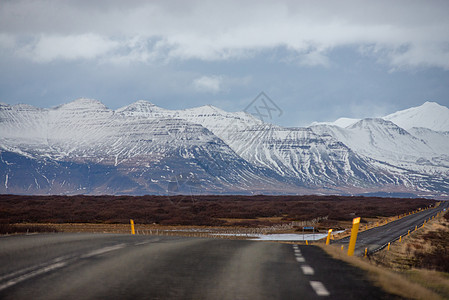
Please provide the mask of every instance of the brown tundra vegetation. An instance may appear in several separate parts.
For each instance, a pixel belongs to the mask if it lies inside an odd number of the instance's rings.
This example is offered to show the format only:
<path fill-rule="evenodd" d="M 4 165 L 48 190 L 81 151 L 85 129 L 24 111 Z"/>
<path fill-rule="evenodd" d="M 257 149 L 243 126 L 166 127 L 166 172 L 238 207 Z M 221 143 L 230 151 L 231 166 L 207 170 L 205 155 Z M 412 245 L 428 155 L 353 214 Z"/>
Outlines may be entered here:
<path fill-rule="evenodd" d="M 145 224 L 176 225 L 225 226 L 232 224 L 228 220 L 239 219 L 242 226 L 261 226 L 294 221 L 301 221 L 325 217 L 326 225 L 331 225 L 343 221 L 349 221 L 356 216 L 364 218 L 390 217 L 433 205 L 436 201 L 425 199 L 414 199 L 336 196 L 271 196 L 261 195 L 253 196 L 231 195 L 160 196 L 87 196 L 83 195 L 71 196 L 34 196 L 0 195 L 0 223 L 6 224 L 11 223 L 128 223 L 130 219 L 134 219 L 136 223 Z"/>

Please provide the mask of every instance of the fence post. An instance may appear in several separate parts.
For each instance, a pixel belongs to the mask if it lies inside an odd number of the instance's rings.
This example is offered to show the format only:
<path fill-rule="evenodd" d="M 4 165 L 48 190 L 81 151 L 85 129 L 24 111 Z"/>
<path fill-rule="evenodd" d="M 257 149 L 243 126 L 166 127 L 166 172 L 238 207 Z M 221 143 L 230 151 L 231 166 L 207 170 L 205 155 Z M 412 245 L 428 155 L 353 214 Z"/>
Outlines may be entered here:
<path fill-rule="evenodd" d="M 353 256 L 358 232 L 360 224 L 360 217 L 353 219 L 353 226 L 351 232 L 350 242 L 349 243 L 347 255 L 349 256 Z"/>
<path fill-rule="evenodd" d="M 330 229 L 329 228 L 328 233 L 326 241 L 326 245 L 329 245 L 330 241 L 330 237 L 332 232 L 332 229 Z"/>
<path fill-rule="evenodd" d="M 131 234 L 134 235 L 135 235 L 135 230 L 134 223 L 133 219 L 130 220 L 131 228 Z"/>

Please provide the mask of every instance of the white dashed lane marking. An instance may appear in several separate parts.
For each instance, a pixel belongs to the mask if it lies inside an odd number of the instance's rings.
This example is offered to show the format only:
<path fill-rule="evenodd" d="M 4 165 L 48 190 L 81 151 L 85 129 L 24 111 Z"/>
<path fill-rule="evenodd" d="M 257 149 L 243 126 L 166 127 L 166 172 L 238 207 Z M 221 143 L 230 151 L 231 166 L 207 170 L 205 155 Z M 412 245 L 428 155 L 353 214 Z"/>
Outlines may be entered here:
<path fill-rule="evenodd" d="M 296 258 L 297 262 L 305 262 L 305 261 L 304 257 L 300 256 L 297 256 Z"/>
<path fill-rule="evenodd" d="M 301 252 L 297 245 L 293 245 L 294 252 L 295 256 L 297 262 L 302 263 L 300 266 L 304 275 L 309 276 L 313 276 L 314 274 L 314 269 L 308 265 L 304 264 L 305 262 L 305 258 L 303 257 Z M 318 296 L 329 296 L 330 294 L 329 292 L 323 284 L 319 281 L 310 280 L 310 284 L 313 289 Z"/>
<path fill-rule="evenodd" d="M 310 281 L 310 283 L 312 287 L 315 291 L 318 296 L 329 296 L 330 294 L 323 284 L 321 282 L 317 281 Z"/>
<path fill-rule="evenodd" d="M 307 265 L 302 265 L 301 268 L 305 276 L 306 275 L 314 275 L 314 271 L 313 268 Z"/>

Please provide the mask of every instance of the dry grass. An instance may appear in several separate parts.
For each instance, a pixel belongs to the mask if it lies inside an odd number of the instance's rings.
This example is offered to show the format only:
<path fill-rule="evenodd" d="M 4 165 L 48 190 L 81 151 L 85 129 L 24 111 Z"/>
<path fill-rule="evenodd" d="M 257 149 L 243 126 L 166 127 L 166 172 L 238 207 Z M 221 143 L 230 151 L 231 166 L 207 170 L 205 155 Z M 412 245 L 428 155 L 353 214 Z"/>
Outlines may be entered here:
<path fill-rule="evenodd" d="M 445 299 L 449 299 L 449 274 L 432 270 L 417 269 L 413 269 L 408 271 L 404 274 L 407 279 L 411 281 L 419 284 L 439 294 Z"/>
<path fill-rule="evenodd" d="M 154 224 L 135 224 L 135 230 L 136 234 L 145 235 L 183 236 L 192 237 L 208 237 L 232 239 L 245 239 L 253 237 L 256 234 L 262 233 L 260 229 L 234 226 L 235 227 L 221 227 L 199 226 L 187 226 L 175 225 L 171 226 Z M 84 223 L 18 223 L 13 225 L 18 228 L 26 228 L 30 227 L 37 228 L 54 228 L 57 232 L 78 233 L 102 233 L 125 234 L 131 234 L 131 228 L 130 224 L 106 224 Z"/>
<path fill-rule="evenodd" d="M 55 227 L 47 225 L 41 224 L 22 224 L 18 225 L 16 224 L 0 223 L 0 235 L 21 234 L 50 232 L 57 232 L 59 231 Z"/>

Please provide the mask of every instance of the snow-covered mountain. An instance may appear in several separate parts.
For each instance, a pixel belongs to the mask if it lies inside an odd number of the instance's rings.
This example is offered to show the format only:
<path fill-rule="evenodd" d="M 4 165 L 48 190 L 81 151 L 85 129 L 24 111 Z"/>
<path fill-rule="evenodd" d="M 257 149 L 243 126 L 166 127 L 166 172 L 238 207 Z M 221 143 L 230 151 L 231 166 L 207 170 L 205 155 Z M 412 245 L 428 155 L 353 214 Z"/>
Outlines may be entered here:
<path fill-rule="evenodd" d="M 445 197 L 449 192 L 449 132 L 443 131 L 448 121 L 445 114 L 449 109 L 428 101 L 420 107 L 402 111 L 379 119 L 354 119 L 333 123 L 318 123 L 307 128 L 286 128 L 266 123 L 245 112 L 230 113 L 212 106 L 205 106 L 183 110 L 166 110 L 146 101 L 139 101 L 116 110 L 109 109 L 99 101 L 88 99 L 80 99 L 54 108 L 42 109 L 27 105 L 0 104 L 0 193 L 62 193 L 110 194 L 225 193 L 358 193 L 378 191 L 404 192 Z M 430 113 L 433 117 L 431 122 L 425 122 Z"/>
<path fill-rule="evenodd" d="M 449 131 L 449 108 L 442 106 L 437 103 L 433 102 L 425 102 L 423 105 L 416 107 L 409 108 L 383 117 L 383 119 L 391 121 L 397 125 L 407 130 L 408 130 L 414 127 L 421 127 L 430 129 L 436 131 Z"/>
<path fill-rule="evenodd" d="M 436 174 L 444 174 L 449 175 L 448 144 L 447 134 L 443 132 L 437 132 L 427 129 L 422 128 L 414 135 L 396 125 L 390 121 L 378 118 L 379 119 L 364 119 L 351 126 L 344 128 L 333 126 L 318 125 L 310 127 L 316 134 L 329 134 L 346 145 L 357 153 L 395 166 L 431 175 Z M 419 134 L 424 132 L 425 129 L 425 134 Z"/>
<path fill-rule="evenodd" d="M 435 102 L 426 102 L 420 106 L 399 111 L 380 118 L 394 123 L 403 129 L 408 130 L 414 127 L 420 127 L 430 129 L 436 131 L 449 131 L 449 108 L 441 105 Z M 326 125 L 331 125 L 343 128 L 346 128 L 353 125 L 362 119 L 342 117 L 332 122 L 314 122 L 309 126 Z"/>

